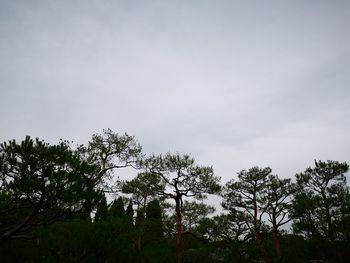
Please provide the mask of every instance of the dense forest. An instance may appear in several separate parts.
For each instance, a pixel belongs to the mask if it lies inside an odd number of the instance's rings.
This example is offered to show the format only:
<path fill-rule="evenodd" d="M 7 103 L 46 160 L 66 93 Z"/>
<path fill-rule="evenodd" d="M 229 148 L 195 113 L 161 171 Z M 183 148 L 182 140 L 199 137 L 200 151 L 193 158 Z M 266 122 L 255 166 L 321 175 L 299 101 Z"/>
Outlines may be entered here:
<path fill-rule="evenodd" d="M 232 175 L 232 179 L 223 185 L 211 166 L 198 165 L 190 155 L 175 153 L 145 155 L 136 139 L 128 134 L 118 134 L 109 129 L 99 134 L 95 134 L 86 145 L 77 145 L 67 140 L 54 145 L 39 139 L 33 139 L 28 136 L 20 142 L 14 140 L 1 143 L 0 151 L 0 262 L 206 262 L 346 262 L 350 256 L 350 195 L 345 176 L 349 168 L 348 163 L 331 160 L 316 160 L 307 168 L 289 179 L 283 179 L 272 173 L 271 167 L 250 167 Z M 204 202 L 208 195 L 217 195 L 222 197 L 222 208 L 215 208 Z M 137 176 L 122 180 L 118 177 L 118 171 L 127 167 L 134 170 Z"/>

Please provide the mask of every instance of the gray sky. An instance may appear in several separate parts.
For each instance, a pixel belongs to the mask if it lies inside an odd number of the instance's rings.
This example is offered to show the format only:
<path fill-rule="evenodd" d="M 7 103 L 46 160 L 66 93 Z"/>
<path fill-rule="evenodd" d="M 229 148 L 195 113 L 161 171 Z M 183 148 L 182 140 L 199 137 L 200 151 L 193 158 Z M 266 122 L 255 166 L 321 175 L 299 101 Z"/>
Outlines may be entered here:
<path fill-rule="evenodd" d="M 23 139 L 26 134 L 56 143 L 60 137 L 85 144 L 93 134 L 105 128 L 135 136 L 142 145 L 146 153 L 164 153 L 169 152 L 191 153 L 202 165 L 212 165 L 224 182 L 234 177 L 239 170 L 256 166 L 269 166 L 282 177 L 291 177 L 313 164 L 313 159 L 350 161 L 350 86 L 350 1 L 295 0 L 291 1 L 204 1 L 140 1 L 125 0 L 121 1 L 68 1 L 0 0 L 0 117 L 1 123 L 0 140 Z"/>

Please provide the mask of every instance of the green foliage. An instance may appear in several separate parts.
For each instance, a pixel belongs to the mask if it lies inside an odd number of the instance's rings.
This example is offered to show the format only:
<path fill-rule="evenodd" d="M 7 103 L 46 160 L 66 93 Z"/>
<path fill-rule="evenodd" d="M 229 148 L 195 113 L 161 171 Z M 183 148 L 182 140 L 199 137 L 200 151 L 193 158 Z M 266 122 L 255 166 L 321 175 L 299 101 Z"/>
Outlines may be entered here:
<path fill-rule="evenodd" d="M 145 173 L 140 173 L 133 179 L 129 181 L 119 181 L 119 186 L 124 194 L 131 194 L 131 199 L 137 206 L 137 212 L 140 216 L 144 216 L 145 211 L 147 203 L 152 199 L 156 198 L 160 194 L 165 190 L 165 184 L 161 180 L 161 179 L 157 174 L 144 172 Z"/>
<path fill-rule="evenodd" d="M 98 204 L 95 216 L 95 221 L 97 222 L 101 222 L 106 220 L 108 215 L 108 208 L 106 198 L 104 195 Z"/>
<path fill-rule="evenodd" d="M 137 160 L 142 157 L 142 148 L 132 135 L 131 137 L 126 133 L 121 135 L 112 131 L 111 129 L 105 129 L 102 134 L 94 134 L 87 146 L 81 145 L 78 147 L 78 151 L 82 159 L 86 160 L 91 165 L 95 166 L 96 171 L 92 174 L 90 178 L 92 182 L 90 186 L 91 191 L 97 187 L 101 187 L 110 191 L 116 191 L 110 184 L 113 173 L 116 169 L 134 166 Z M 93 201 L 94 200 L 86 199 L 84 203 L 84 208 L 85 218 L 89 218 L 94 206 Z"/>
<path fill-rule="evenodd" d="M 110 206 L 108 213 L 110 218 L 119 218 L 124 217 L 125 213 L 123 197 L 119 197 L 115 200 L 114 200 Z"/>
<path fill-rule="evenodd" d="M 245 252 L 245 248 L 244 246 L 246 242 L 250 237 L 249 230 L 245 223 L 244 218 L 242 213 L 237 211 L 233 211 L 228 214 L 221 214 L 210 218 L 204 217 L 206 218 L 201 219 L 198 225 L 194 230 L 194 234 L 200 238 L 204 244 L 212 244 L 211 248 L 215 247 L 217 249 L 214 250 L 225 258 L 226 262 L 230 259 L 242 262 L 246 253 Z"/>
<path fill-rule="evenodd" d="M 134 165 L 138 159 L 142 157 L 142 148 L 133 136 L 130 136 L 126 133 L 121 135 L 112 131 L 111 129 L 105 129 L 102 134 L 94 134 L 87 147 L 83 146 L 80 146 L 79 150 L 82 156 L 90 163 L 99 167 L 99 171 L 93 177 L 95 185 L 96 184 L 102 183 L 105 177 L 110 177 L 113 170 Z"/>
<path fill-rule="evenodd" d="M 159 201 L 156 199 L 147 204 L 146 211 L 146 219 L 156 219 L 161 220 L 162 214 L 161 207 Z"/>
<path fill-rule="evenodd" d="M 162 212 L 161 207 L 158 200 L 156 199 L 147 204 L 146 211 L 146 215 L 144 223 L 143 237 L 142 244 L 143 242 L 143 247 L 148 246 L 152 246 L 156 244 L 160 244 L 165 241 L 164 240 L 163 226 L 162 219 Z"/>
<path fill-rule="evenodd" d="M 275 257 L 277 262 L 282 262 L 283 254 L 282 256 L 281 241 L 281 227 L 291 221 L 291 217 L 289 215 L 289 211 L 291 207 L 291 196 L 295 188 L 290 179 L 281 179 L 276 175 L 270 175 L 268 179 L 268 183 L 266 188 L 264 191 L 264 195 L 262 200 L 265 204 L 265 210 L 269 218 L 268 220 L 272 226 L 272 238 L 274 245 L 275 253 Z"/>
<path fill-rule="evenodd" d="M 190 202 L 186 200 L 185 201 L 182 206 L 182 216 L 183 224 L 185 231 L 189 231 L 191 232 L 193 228 L 197 226 L 199 222 L 210 214 L 211 214 L 215 212 L 215 208 L 213 206 L 207 205 L 203 203 L 191 202 Z"/>
<path fill-rule="evenodd" d="M 127 222 L 121 219 L 114 219 L 116 220 L 93 223 L 86 221 L 71 221 L 61 222 L 41 230 L 40 235 L 40 241 L 38 249 L 44 252 L 45 259 L 44 262 L 48 261 L 71 262 L 133 262 L 135 255 L 132 241 L 133 237 L 133 230 Z"/>
<path fill-rule="evenodd" d="M 12 141 L 0 144 L 0 248 L 1 262 L 158 262 L 257 262 L 261 260 L 275 262 L 307 262 L 311 261 L 334 262 L 346 262 L 350 256 L 350 193 L 345 176 L 349 168 L 347 164 L 334 161 L 315 161 L 315 165 L 296 175 L 296 183 L 271 174 L 271 169 L 255 167 L 238 172 L 238 178 L 227 183 L 222 192 L 225 213 L 210 217 L 215 208 L 186 198 L 204 199 L 207 194 L 220 193 L 220 178 L 215 176 L 212 167 L 196 165 L 194 159 L 187 155 L 173 154 L 155 155 L 142 159 L 141 147 L 133 137 L 104 130 L 102 134 L 95 134 L 87 147 L 82 146 L 77 150 L 73 150 L 68 142 L 62 141 L 54 146 L 38 139 L 34 140 L 28 137 L 20 143 Z M 113 189 L 110 178 L 115 169 L 129 166 L 145 169 L 129 181 L 119 181 L 117 185 L 127 197 L 120 196 L 108 206 L 103 188 Z M 293 219 L 293 235 L 281 228 Z M 90 221 L 90 215 L 96 206 L 95 221 Z M 166 199 L 174 199 L 175 205 L 165 203 Z"/>
<path fill-rule="evenodd" d="M 192 197 L 200 199 L 205 198 L 205 193 L 214 194 L 220 192 L 220 178 L 215 176 L 214 175 L 213 168 L 208 166 L 199 166 L 195 165 L 195 160 L 188 155 L 183 155 L 177 154 L 173 155 L 169 154 L 163 155 L 154 155 L 145 159 L 140 162 L 141 166 L 160 176 L 162 181 L 166 186 L 176 188 L 177 193 L 183 196 Z M 170 197 L 171 197 L 171 194 L 165 194 Z"/>
<path fill-rule="evenodd" d="M 120 187 L 123 193 L 130 194 L 132 195 L 132 198 L 137 204 L 142 205 L 146 204 L 149 197 L 154 197 L 158 194 L 163 192 L 165 185 L 161 180 L 161 179 L 157 174 L 144 172 L 145 173 L 140 173 L 133 179 L 129 181 L 120 181 Z"/>
<path fill-rule="evenodd" d="M 231 180 L 226 184 L 222 195 L 223 197 L 223 202 L 222 204 L 224 208 L 232 212 L 239 211 L 244 214 L 245 221 L 253 233 L 261 230 L 262 224 L 261 218 L 266 211 L 264 199 L 266 198 L 266 193 L 265 191 L 268 185 L 268 177 L 272 171 L 269 167 L 265 168 L 254 167 L 248 170 L 243 170 L 238 173 L 238 181 Z"/>
<path fill-rule="evenodd" d="M 349 190 L 346 184 L 346 179 L 344 174 L 348 171 L 349 167 L 347 163 L 340 163 L 336 161 L 329 161 L 325 162 L 319 161 L 315 161 L 315 167 L 309 167 L 302 173 L 296 175 L 297 183 L 297 190 L 293 204 L 292 215 L 294 219 L 293 229 L 297 233 L 302 233 L 311 238 L 324 238 L 333 241 L 344 236 L 341 229 L 338 229 L 338 226 L 342 225 L 343 213 L 342 209 L 346 206 Z"/>
<path fill-rule="evenodd" d="M 266 212 L 269 217 L 269 221 L 277 228 L 289 222 L 291 218 L 288 218 L 288 213 L 291 207 L 291 196 L 295 189 L 294 185 L 291 183 L 291 179 L 281 179 L 276 175 L 271 175 L 268 179 L 268 184 L 265 190 L 265 196 L 263 197 L 263 201 L 266 207 Z"/>
<path fill-rule="evenodd" d="M 184 197 L 192 197 L 198 199 L 202 199 L 206 198 L 206 194 L 213 194 L 218 193 L 221 189 L 219 177 L 214 176 L 213 168 L 208 166 L 201 166 L 195 165 L 195 160 L 188 155 L 182 155 L 178 154 L 172 155 L 168 153 L 164 156 L 160 155 L 154 155 L 140 161 L 140 166 L 144 168 L 149 172 L 158 175 L 162 183 L 166 189 L 159 194 L 165 198 L 172 198 L 175 202 L 176 226 L 177 252 L 178 262 L 183 263 L 183 257 L 182 238 L 183 232 L 182 217 L 181 210 Z"/>
<path fill-rule="evenodd" d="M 262 233 L 263 232 L 264 224 L 262 218 L 265 213 L 267 208 L 264 201 L 266 198 L 266 190 L 269 183 L 268 179 L 272 169 L 268 167 L 264 168 L 254 167 L 248 170 L 243 170 L 238 173 L 238 181 L 231 180 L 226 184 L 222 195 L 223 197 L 223 207 L 233 213 L 242 213 L 246 225 L 249 229 L 252 236 L 254 236 L 260 251 L 261 256 L 266 263 L 269 259 L 268 258 Z"/>
<path fill-rule="evenodd" d="M 11 238 L 22 237 L 30 232 L 33 227 L 54 222 L 68 214 L 81 211 L 83 202 L 88 198 L 91 200 L 97 200 L 99 196 L 97 192 L 87 190 L 91 184 L 90 175 L 95 172 L 95 167 L 81 160 L 76 152 L 72 151 L 64 141 L 57 145 L 50 145 L 38 139 L 34 140 L 27 136 L 25 140 L 18 144 L 15 140 L 0 145 L 0 153 L 1 165 L 0 176 L 1 180 L 0 213 L 0 242 Z"/>
<path fill-rule="evenodd" d="M 269 167 L 265 168 L 254 167 L 248 170 L 243 170 L 238 173 L 238 180 L 236 181 L 232 180 L 227 183 L 224 189 L 223 194 L 223 200 L 224 198 L 223 207 L 229 210 L 242 209 L 246 213 L 248 217 L 252 217 L 252 211 L 262 208 L 257 206 L 261 204 L 264 198 L 265 190 L 268 184 L 268 177 L 272 171 Z"/>
<path fill-rule="evenodd" d="M 129 201 L 129 203 L 126 210 L 126 215 L 131 218 L 133 218 L 134 213 L 133 204 L 132 206 L 132 201 Z"/>

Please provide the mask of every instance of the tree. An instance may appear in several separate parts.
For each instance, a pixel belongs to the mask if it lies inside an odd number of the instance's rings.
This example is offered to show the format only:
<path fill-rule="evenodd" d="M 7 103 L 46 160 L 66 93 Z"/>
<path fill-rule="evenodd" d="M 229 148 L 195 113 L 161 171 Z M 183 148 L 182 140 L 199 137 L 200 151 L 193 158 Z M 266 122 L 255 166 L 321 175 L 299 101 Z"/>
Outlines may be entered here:
<path fill-rule="evenodd" d="M 132 135 L 131 137 L 126 133 L 122 135 L 114 132 L 110 129 L 105 129 L 107 130 L 103 130 L 103 134 L 94 134 L 92 138 L 87 147 L 81 146 L 80 151 L 84 154 L 86 158 L 90 163 L 97 164 L 100 170 L 94 175 L 94 182 L 97 184 L 102 181 L 104 176 L 110 176 L 114 169 L 123 168 L 135 165 L 137 161 L 142 155 L 142 148 Z"/>
<path fill-rule="evenodd" d="M 34 140 L 27 136 L 24 141 L 18 143 L 14 140 L 0 144 L 0 176 L 1 180 L 0 207 L 0 242 L 16 238 L 30 238 L 30 233 L 33 228 L 52 223 L 62 218 L 67 214 L 81 211 L 83 200 L 88 198 L 93 202 L 99 198 L 98 192 L 86 190 L 91 182 L 90 175 L 95 172 L 95 167 L 90 165 L 80 159 L 78 154 L 70 149 L 66 142 L 62 142 L 57 145 L 51 145 L 39 139 Z"/>
<path fill-rule="evenodd" d="M 302 173 L 296 174 L 297 186 L 297 190 L 294 203 L 293 202 L 294 230 L 297 232 L 308 232 L 313 234 L 313 236 L 318 235 L 330 241 L 334 241 L 340 234 L 336 228 L 339 222 L 338 220 L 342 217 L 341 208 L 345 204 L 348 191 L 346 184 L 346 179 L 344 174 L 348 171 L 349 166 L 346 162 L 342 163 L 335 161 L 315 161 L 315 167 L 309 167 Z"/>
<path fill-rule="evenodd" d="M 112 218 L 120 218 L 124 217 L 125 213 L 124 204 L 124 202 L 121 196 L 112 202 L 112 203 L 110 207 L 108 213 L 109 211 L 109 217 Z"/>
<path fill-rule="evenodd" d="M 82 157 L 89 163 L 97 167 L 97 172 L 91 176 L 92 184 L 90 187 L 92 189 L 101 186 L 109 191 L 114 191 L 106 181 L 111 178 L 115 169 L 130 167 L 135 165 L 138 159 L 142 158 L 142 148 L 132 135 L 131 137 L 126 133 L 121 135 L 112 131 L 110 128 L 106 130 L 103 130 L 103 134 L 94 134 L 87 147 L 82 145 L 78 148 Z M 88 199 L 85 204 L 86 216 L 89 216 L 93 208 L 90 201 Z"/>
<path fill-rule="evenodd" d="M 143 243 L 149 245 L 159 244 L 163 240 L 164 236 L 162 222 L 162 210 L 160 205 L 159 200 L 155 199 L 153 200 L 147 204 L 146 209 L 146 215 L 144 223 L 144 234 Z"/>
<path fill-rule="evenodd" d="M 98 204 L 95 216 L 95 221 L 97 222 L 101 222 L 106 220 L 107 218 L 108 212 L 108 208 L 106 198 L 104 195 Z"/>
<path fill-rule="evenodd" d="M 163 155 L 153 155 L 145 159 L 140 162 L 141 167 L 144 167 L 147 171 L 158 175 L 161 181 L 167 188 L 159 194 L 163 197 L 173 199 L 175 202 L 177 251 L 178 261 L 179 263 L 183 262 L 182 236 L 183 232 L 182 215 L 183 198 L 192 197 L 199 199 L 205 198 L 207 193 L 212 194 L 220 192 L 219 178 L 214 175 L 213 168 L 208 166 L 201 166 L 195 165 L 195 160 L 188 155 L 183 155 L 177 154 L 173 155 L 169 154 Z"/>
<path fill-rule="evenodd" d="M 136 247 L 140 250 L 141 248 L 142 238 L 144 230 L 144 222 L 147 203 L 156 197 L 158 194 L 163 192 L 165 188 L 165 185 L 157 174 L 144 172 L 146 173 L 140 173 L 133 179 L 129 181 L 119 181 L 119 187 L 123 193 L 127 194 L 131 194 L 131 199 L 136 205 L 136 222 L 135 222 L 137 234 Z"/>
<path fill-rule="evenodd" d="M 212 218 L 204 218 L 200 220 L 199 225 L 195 230 L 198 231 L 209 241 L 220 241 L 224 240 L 230 242 L 235 242 L 244 241 L 250 237 L 249 233 L 249 229 L 246 225 L 244 214 L 241 211 L 235 210 L 230 212 L 227 214 L 222 214 L 215 216 Z"/>
<path fill-rule="evenodd" d="M 134 211 L 132 201 L 130 200 L 127 207 L 126 211 L 126 215 L 130 218 L 132 219 L 134 214 Z"/>
<path fill-rule="evenodd" d="M 337 229 L 338 233 L 338 238 L 350 244 L 350 192 L 348 187 L 343 195 L 344 195 L 344 203 L 343 201 L 340 207 L 340 214 L 338 218 L 336 219 L 337 223 L 335 228 Z"/>
<path fill-rule="evenodd" d="M 190 201 L 185 200 L 183 204 L 182 209 L 183 225 L 186 230 L 190 233 L 191 233 L 195 226 L 199 225 L 198 224 L 202 219 L 215 212 L 215 208 L 213 206 L 207 205 L 203 203 L 198 203 L 194 201 L 188 202 Z"/>
<path fill-rule="evenodd" d="M 280 232 L 280 228 L 284 225 L 291 221 L 291 219 L 288 215 L 291 205 L 291 196 L 293 192 L 293 186 L 291 183 L 291 179 L 279 179 L 277 175 L 269 175 L 267 185 L 265 189 L 265 193 L 262 201 L 265 203 L 265 210 L 269 218 L 269 220 L 272 225 L 272 234 L 275 246 L 277 262 L 282 262 L 281 241 Z"/>
<path fill-rule="evenodd" d="M 224 251 L 229 251 L 227 257 L 229 261 L 235 261 L 242 262 L 246 253 L 244 250 L 243 246 L 251 237 L 249 230 L 245 222 L 245 218 L 244 214 L 240 211 L 234 210 L 236 211 L 231 211 L 227 214 L 222 214 L 215 216 L 211 218 L 205 218 L 201 219 L 198 226 L 196 227 L 195 232 L 201 236 L 205 241 L 214 244 L 218 244 L 219 248 L 225 248 Z"/>
<path fill-rule="evenodd" d="M 243 170 L 238 173 L 238 181 L 232 180 L 226 184 L 223 193 L 223 207 L 228 210 L 234 212 L 237 210 L 242 212 L 244 216 L 246 224 L 253 236 L 254 236 L 259 248 L 260 253 L 265 262 L 269 261 L 262 235 L 262 230 L 263 224 L 262 217 L 266 212 L 266 207 L 263 202 L 265 193 L 268 183 L 268 177 L 271 172 L 271 168 L 268 167 L 264 168 L 254 167 L 248 170 Z"/>

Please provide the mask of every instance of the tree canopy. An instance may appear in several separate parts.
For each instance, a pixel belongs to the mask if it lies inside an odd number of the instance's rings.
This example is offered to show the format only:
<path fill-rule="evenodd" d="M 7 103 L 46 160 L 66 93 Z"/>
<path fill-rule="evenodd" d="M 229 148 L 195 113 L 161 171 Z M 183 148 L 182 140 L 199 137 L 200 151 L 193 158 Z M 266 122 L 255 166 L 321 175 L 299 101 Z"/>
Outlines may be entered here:
<path fill-rule="evenodd" d="M 91 182 L 90 175 L 95 172 L 95 167 L 80 159 L 78 154 L 70 149 L 64 141 L 57 145 L 51 145 L 39 139 L 32 140 L 28 135 L 23 141 L 19 143 L 14 140 L 0 145 L 1 175 L 0 236 L 0 242 L 10 238 L 24 238 L 30 232 L 32 228 L 54 222 L 68 214 L 81 211 L 83 202 L 87 198 L 95 201 L 99 196 L 97 192 L 85 191 Z"/>
<path fill-rule="evenodd" d="M 67 141 L 51 144 L 39 139 L 33 139 L 28 136 L 22 141 L 11 140 L 0 144 L 0 248 L 1 262 L 160 262 L 316 262 L 346 262 L 350 256 L 350 193 L 346 178 L 349 167 L 346 162 L 316 160 L 312 166 L 290 178 L 275 174 L 270 167 L 255 167 L 241 170 L 223 185 L 211 166 L 198 165 L 189 154 L 158 154 L 144 155 L 140 145 L 132 135 L 119 134 L 108 129 L 99 134 L 95 134 L 86 145 L 75 146 Z M 221 195 L 222 207 L 210 206 L 205 198 L 210 194 Z M 127 173 L 122 181 L 118 176 L 117 170 L 126 166 L 138 175 Z"/>

